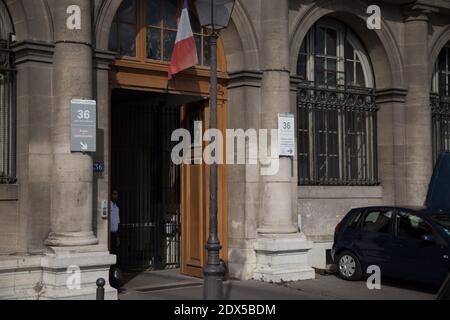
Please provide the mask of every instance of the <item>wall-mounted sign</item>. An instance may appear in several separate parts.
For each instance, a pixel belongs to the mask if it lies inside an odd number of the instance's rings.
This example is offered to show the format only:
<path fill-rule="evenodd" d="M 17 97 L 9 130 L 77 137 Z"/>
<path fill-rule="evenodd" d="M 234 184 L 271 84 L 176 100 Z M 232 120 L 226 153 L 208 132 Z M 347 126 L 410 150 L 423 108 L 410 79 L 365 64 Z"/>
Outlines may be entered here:
<path fill-rule="evenodd" d="M 104 173 L 105 167 L 104 162 L 102 161 L 98 161 L 94 163 L 94 173 Z"/>
<path fill-rule="evenodd" d="M 97 128 L 97 124 L 96 101 L 92 100 L 87 100 L 73 99 L 70 106 L 71 108 L 71 152 L 96 152 L 97 142 L 96 144 Z"/>
<path fill-rule="evenodd" d="M 287 157 L 294 157 L 295 153 L 295 116 L 292 114 L 284 113 L 278 115 L 278 128 L 279 134 L 278 138 L 279 148 L 279 155 Z"/>

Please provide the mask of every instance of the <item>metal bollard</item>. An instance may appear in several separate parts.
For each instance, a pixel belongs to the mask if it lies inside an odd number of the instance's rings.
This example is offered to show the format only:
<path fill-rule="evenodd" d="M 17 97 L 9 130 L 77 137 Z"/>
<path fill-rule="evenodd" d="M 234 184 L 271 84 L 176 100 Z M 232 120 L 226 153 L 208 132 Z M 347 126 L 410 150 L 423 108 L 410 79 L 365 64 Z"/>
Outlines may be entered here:
<path fill-rule="evenodd" d="M 105 287 L 106 282 L 103 278 L 99 278 L 96 282 L 97 287 L 96 296 L 96 300 L 104 300 L 105 292 L 104 285 Z"/>

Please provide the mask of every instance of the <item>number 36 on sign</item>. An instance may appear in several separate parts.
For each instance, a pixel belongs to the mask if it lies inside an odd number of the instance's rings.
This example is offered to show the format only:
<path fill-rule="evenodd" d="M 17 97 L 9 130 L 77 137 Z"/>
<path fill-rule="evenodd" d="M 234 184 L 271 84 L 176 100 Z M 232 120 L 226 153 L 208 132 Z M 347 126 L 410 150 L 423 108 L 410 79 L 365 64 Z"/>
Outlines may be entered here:
<path fill-rule="evenodd" d="M 279 155 L 283 157 L 294 157 L 295 151 L 295 115 L 286 113 L 282 113 L 278 115 L 278 137 L 279 151 Z"/>
<path fill-rule="evenodd" d="M 71 152 L 81 152 L 85 153 L 90 152 L 96 152 L 96 136 L 97 132 L 96 109 L 96 101 L 92 100 L 73 99 L 70 103 L 71 105 Z"/>

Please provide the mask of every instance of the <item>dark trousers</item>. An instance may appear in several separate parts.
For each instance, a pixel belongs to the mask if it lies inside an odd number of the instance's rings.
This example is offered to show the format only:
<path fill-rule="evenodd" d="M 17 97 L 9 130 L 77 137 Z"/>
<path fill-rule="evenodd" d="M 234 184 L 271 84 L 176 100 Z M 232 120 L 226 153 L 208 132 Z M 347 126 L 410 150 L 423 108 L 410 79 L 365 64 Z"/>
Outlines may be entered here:
<path fill-rule="evenodd" d="M 110 250 L 111 254 L 113 254 L 117 255 L 119 251 L 118 240 L 118 232 L 111 232 L 110 235 Z"/>

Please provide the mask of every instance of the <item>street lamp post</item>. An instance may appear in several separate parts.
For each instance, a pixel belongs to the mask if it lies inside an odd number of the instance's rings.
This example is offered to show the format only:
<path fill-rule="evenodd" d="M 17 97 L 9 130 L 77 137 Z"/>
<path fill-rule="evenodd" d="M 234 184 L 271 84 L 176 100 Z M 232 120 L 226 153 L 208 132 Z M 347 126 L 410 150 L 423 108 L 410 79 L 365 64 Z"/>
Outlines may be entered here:
<path fill-rule="evenodd" d="M 218 32 L 228 26 L 235 3 L 235 0 L 196 0 L 196 7 L 201 26 L 207 29 L 210 34 L 211 70 L 210 109 L 210 129 L 217 129 L 217 48 Z M 204 297 L 208 300 L 218 300 L 222 299 L 223 289 L 223 278 L 225 271 L 220 260 L 220 251 L 222 247 L 218 235 L 218 217 L 217 194 L 217 163 L 214 162 L 211 166 L 210 171 L 210 222 L 209 236 L 206 247 L 208 254 L 208 261 L 204 271 Z"/>

